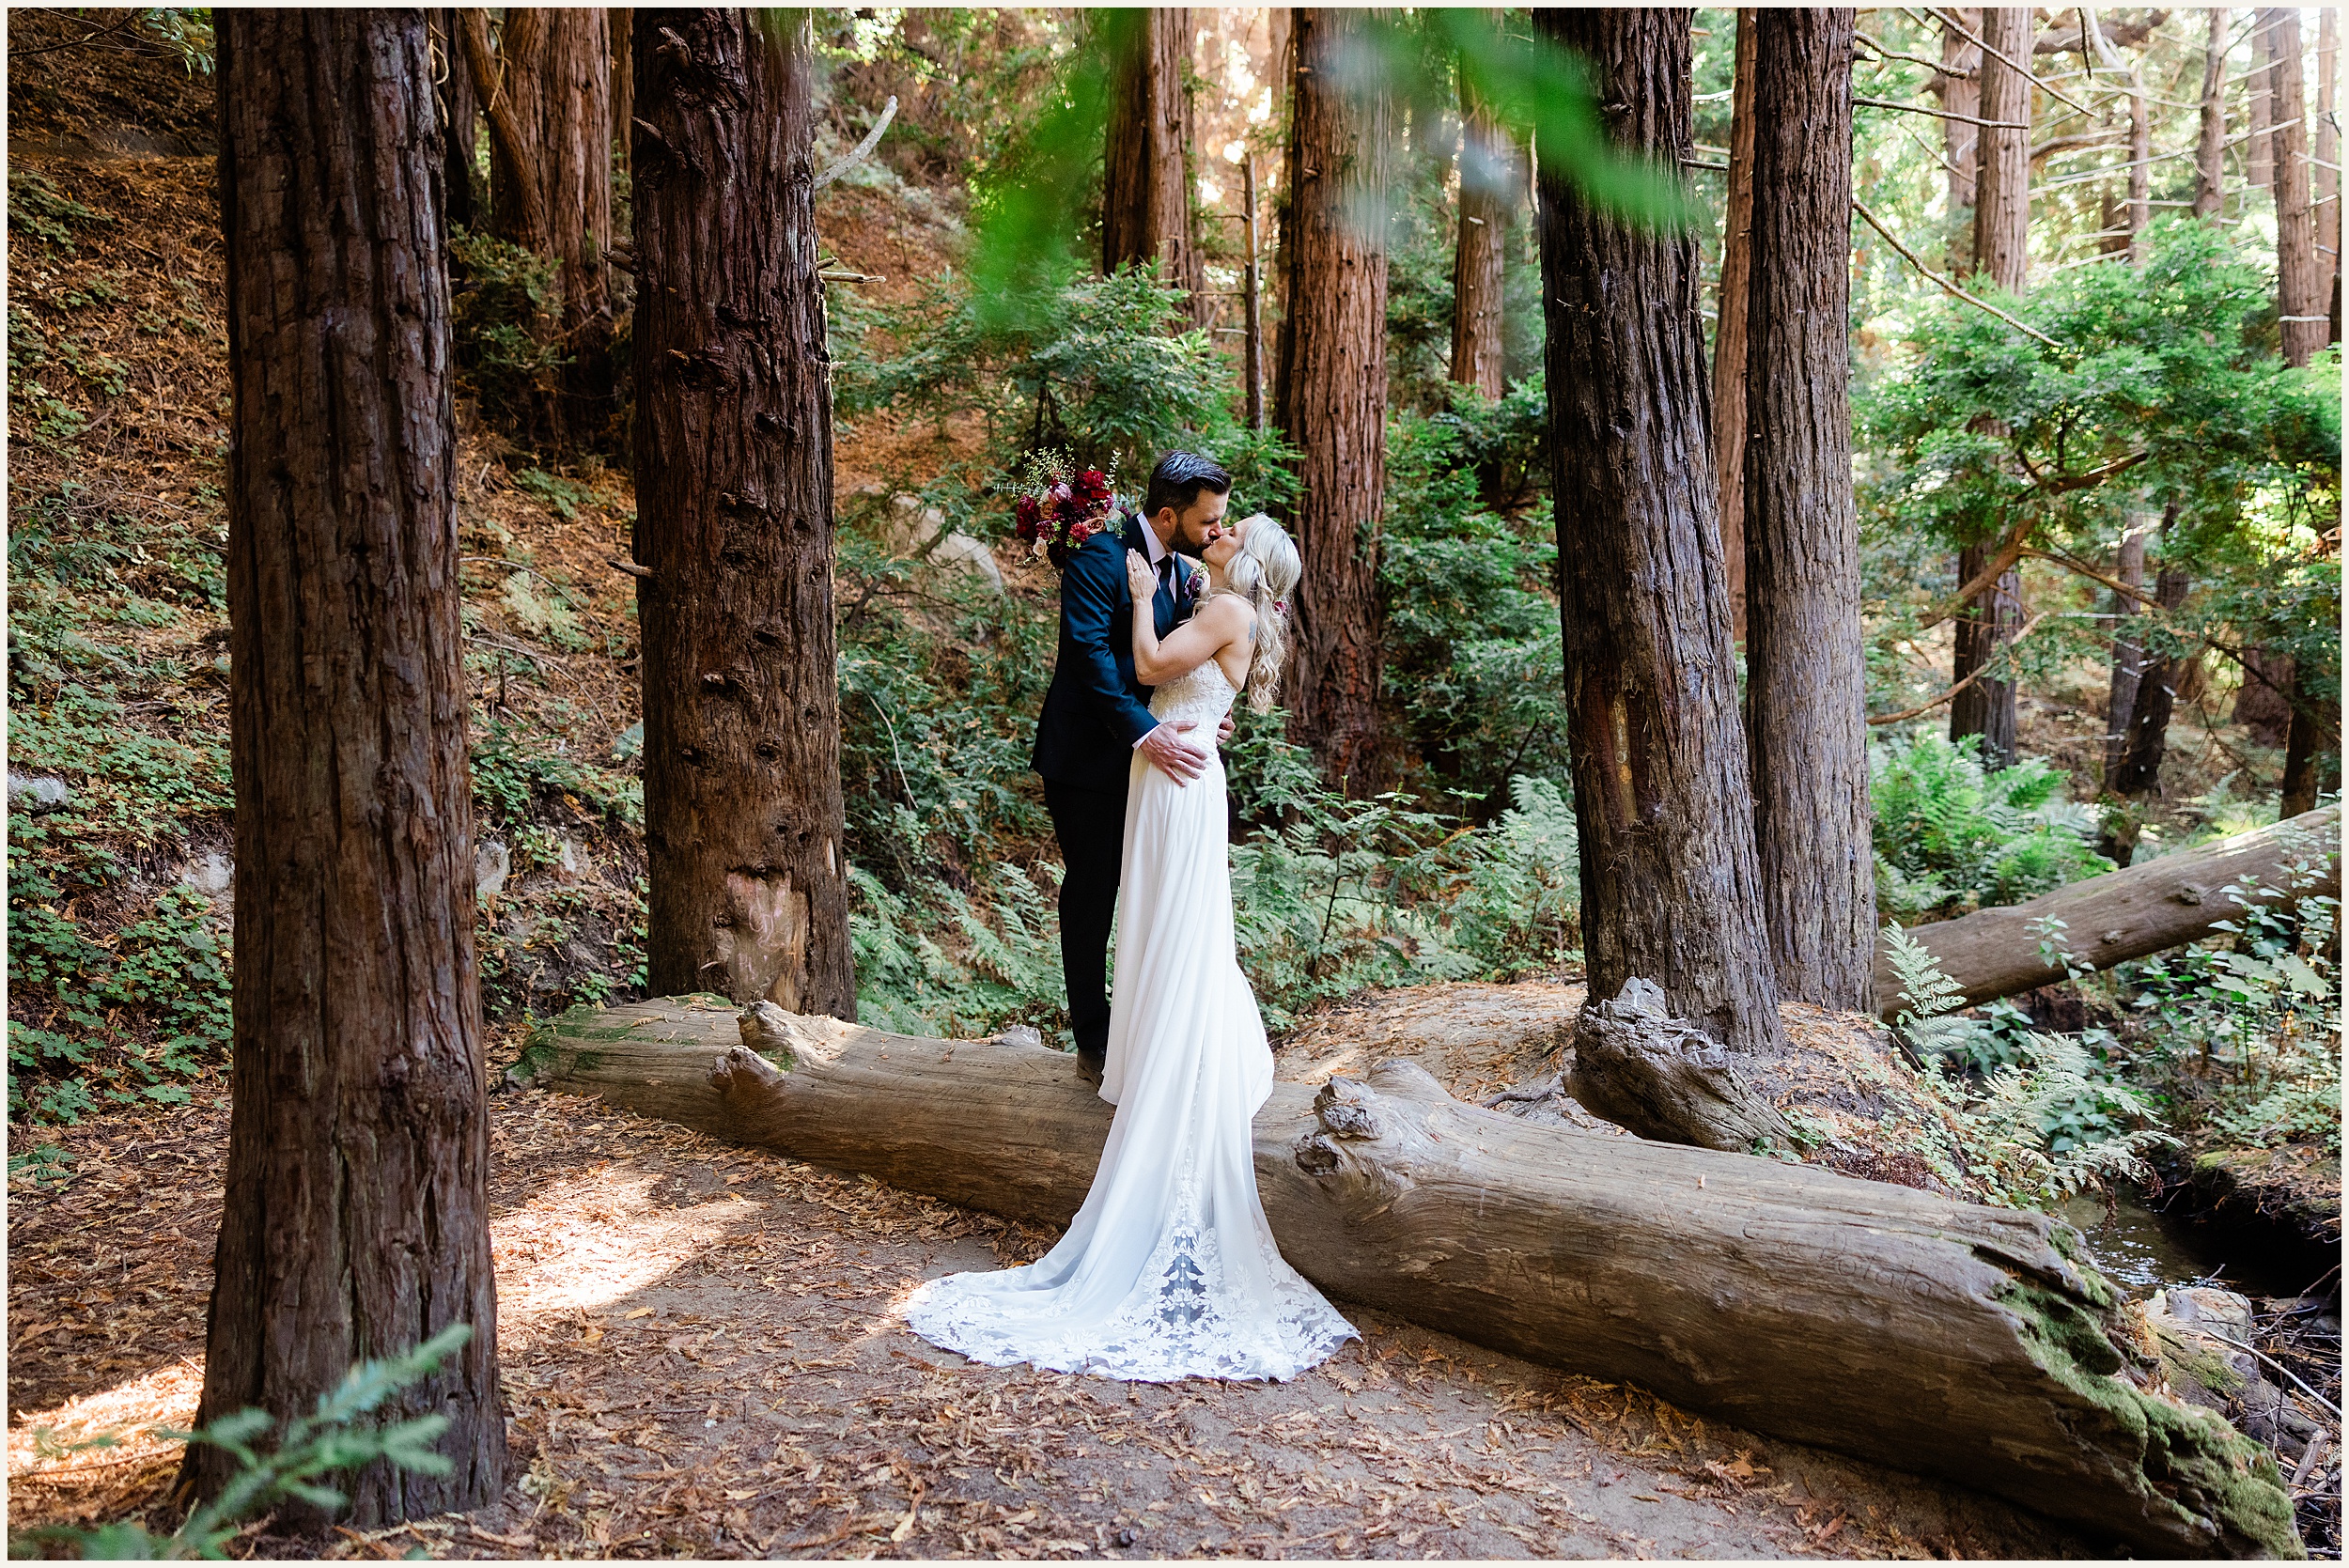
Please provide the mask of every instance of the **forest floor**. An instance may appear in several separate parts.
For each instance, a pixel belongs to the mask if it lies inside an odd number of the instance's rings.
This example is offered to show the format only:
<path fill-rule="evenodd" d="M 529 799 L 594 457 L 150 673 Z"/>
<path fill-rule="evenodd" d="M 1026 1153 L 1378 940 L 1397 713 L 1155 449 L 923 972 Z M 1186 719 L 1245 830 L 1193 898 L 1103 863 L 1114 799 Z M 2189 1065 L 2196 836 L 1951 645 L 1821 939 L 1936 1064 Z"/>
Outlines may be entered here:
<path fill-rule="evenodd" d="M 536 1090 L 492 1100 L 493 1232 L 515 1481 L 498 1506 L 383 1531 L 341 1531 L 322 1547 L 250 1530 L 241 1553 L 338 1557 L 730 1557 L 2046 1558 L 2099 1555 L 2092 1542 L 1971 1492 L 1695 1419 L 1642 1392 L 1524 1363 L 1364 1309 L 1350 1312 L 1365 1338 L 1290 1384 L 1133 1385 L 968 1363 L 910 1335 L 897 1305 L 925 1278 L 1033 1259 L 1052 1234 Z M 9 1198 L 9 1528 L 139 1514 L 165 1526 L 178 1445 L 139 1434 L 193 1421 L 226 1130 L 225 1095 L 164 1115 L 108 1114 L 52 1135 L 73 1157 L 64 1188 L 17 1181 Z M 1400 994 L 1386 1011 L 1394 1053 L 1414 1055 L 1463 1096 L 1504 1087 L 1547 1049 L 1521 1023 L 1571 986 L 1534 986 Z M 1282 1052 L 1283 1077 L 1321 1077 L 1333 1065 L 1309 1032 Z M 120 1447 L 69 1451 L 102 1431 L 124 1435 Z"/>
<path fill-rule="evenodd" d="M 1135 1387 L 966 1365 L 908 1335 L 893 1306 L 921 1278 L 1033 1257 L 1050 1237 L 658 1124 L 523 1092 L 493 1100 L 495 1234 L 516 1484 L 497 1508 L 328 1548 L 341 1557 L 700 1555 L 2077 1556 L 2094 1548 L 2038 1520 L 1955 1488 L 1698 1421 L 1637 1392 L 1558 1374 L 1363 1311 L 1364 1343 L 1293 1384 Z M 210 81 L 178 65 L 65 49 L 11 61 L 11 765 L 68 780 L 88 822 L 71 853 L 122 865 L 57 910 L 94 944 L 124 955 L 163 897 L 225 869 L 227 812 L 180 796 L 185 774 L 226 769 L 226 613 L 218 592 L 227 381 Z M 529 754 L 528 806 L 483 826 L 504 866 L 482 927 L 490 1015 L 519 1026 L 629 972 L 642 846 L 614 810 L 566 777 L 614 793 L 633 768 L 614 748 L 635 718 L 631 582 L 606 564 L 628 551 L 634 501 L 625 475 L 589 463 L 550 474 L 468 420 L 459 489 L 477 733 Z M 10 1124 L 10 1156 L 58 1149 L 10 1178 L 8 1322 L 9 1526 L 146 1513 L 159 1520 L 178 1447 L 136 1434 L 193 1420 L 226 1134 L 226 1085 L 208 1068 L 182 1108 L 103 1109 L 70 1126 Z M 1548 1038 L 1500 1031 L 1532 988 L 1441 987 L 1386 1003 L 1391 1054 L 1416 1055 L 1465 1099 L 1555 1072 Z M 942 266 L 954 214 L 926 192 L 848 181 L 824 194 L 823 239 L 883 302 L 902 302 Z M 977 438 L 873 420 L 842 434 L 834 475 L 844 505 Z M 2191 800 L 2232 765 L 2196 716 L 2180 716 L 2170 799 Z M 150 1047 L 179 1027 L 131 1009 L 91 1043 L 111 1052 Z M 1342 1070 L 1312 1019 L 1283 1049 L 1287 1077 Z M 79 17 L 16 10 L 6 26 L 19 51 L 62 41 Z M 2088 696 L 2023 720 L 2089 742 Z M 50 1028 L 52 991 L 11 984 L 11 1019 Z M 102 682 L 107 703 L 67 723 L 67 695 Z M 1537 1010 L 1564 1017 L 1579 988 L 1558 986 Z M 1577 1114 L 1553 1095 L 1520 1107 L 1533 1118 Z M 120 1447 L 62 1452 L 100 1431 L 125 1434 Z M 306 1550 L 257 1533 L 241 1551 Z"/>

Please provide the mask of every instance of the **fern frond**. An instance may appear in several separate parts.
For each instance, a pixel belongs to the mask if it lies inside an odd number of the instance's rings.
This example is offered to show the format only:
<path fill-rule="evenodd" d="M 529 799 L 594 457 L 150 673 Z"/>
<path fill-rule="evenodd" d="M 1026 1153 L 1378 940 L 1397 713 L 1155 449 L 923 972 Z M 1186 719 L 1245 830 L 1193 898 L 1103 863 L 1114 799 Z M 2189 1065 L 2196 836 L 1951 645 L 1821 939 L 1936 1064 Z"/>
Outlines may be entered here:
<path fill-rule="evenodd" d="M 1964 1005 L 1963 988 L 1941 970 L 1933 954 L 1905 929 L 1896 924 L 1887 928 L 1885 939 L 1887 956 L 1900 984 L 1904 1008 L 1896 1019 L 1902 1029 L 1913 1029 L 1917 1024 L 1957 1010 Z"/>

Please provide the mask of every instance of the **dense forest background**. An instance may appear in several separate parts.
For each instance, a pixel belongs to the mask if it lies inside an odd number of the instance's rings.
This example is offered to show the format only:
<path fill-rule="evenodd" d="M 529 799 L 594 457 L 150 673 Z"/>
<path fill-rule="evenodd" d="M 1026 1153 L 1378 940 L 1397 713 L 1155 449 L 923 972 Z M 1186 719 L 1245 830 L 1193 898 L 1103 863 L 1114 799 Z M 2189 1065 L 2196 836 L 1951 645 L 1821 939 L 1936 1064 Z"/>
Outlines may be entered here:
<path fill-rule="evenodd" d="M 2091 38 L 2071 12 L 2047 13 L 2032 44 L 2027 274 L 2017 288 L 1969 278 L 1972 126 L 1892 106 L 1971 115 L 1956 33 L 1906 10 L 1860 17 L 1850 320 L 1880 917 L 1907 925 L 1964 914 L 2263 823 L 2338 786 L 2338 357 L 2285 364 L 2265 34 L 2243 12 L 2114 11 Z M 875 147 L 817 193 L 837 414 L 839 709 L 859 1008 L 868 1021 L 936 1034 L 1061 1025 L 1052 844 L 1026 753 L 1052 659 L 1054 574 L 1011 548 L 1008 488 L 1039 444 L 1112 466 L 1126 489 L 1171 443 L 1214 451 L 1237 474 L 1237 507 L 1283 508 L 1297 455 L 1249 397 L 1246 185 L 1256 187 L 1266 350 L 1282 319 L 1280 12 L 1197 9 L 1187 47 L 1190 252 L 1175 266 L 1102 272 L 1101 147 L 1041 223 L 1061 259 L 1019 311 L 999 309 L 989 237 L 1084 88 L 1088 19 L 1067 11 L 820 12 L 817 165 L 831 169 L 896 105 Z M 64 14 L 18 16 L 10 130 L 10 1117 L 37 1124 L 181 1095 L 218 1068 L 227 1028 L 228 783 L 220 464 L 226 403 L 207 48 L 200 13 L 158 12 L 99 38 Z M 1455 279 L 1463 232 L 1460 115 L 1416 99 L 1395 113 L 1386 213 L 1386 488 L 1373 549 L 1383 661 L 1374 768 L 1333 780 L 1279 714 L 1243 717 L 1233 769 L 1243 959 L 1276 1028 L 1371 986 L 1575 973 L 1581 943 L 1573 793 L 1566 759 L 1530 189 L 1498 204 L 1499 363 L 1455 379 Z M 515 188 L 484 115 L 452 203 L 483 977 L 490 1017 L 519 1043 L 536 1018 L 646 990 L 639 647 L 630 577 L 630 193 L 623 147 L 583 259 L 510 238 Z M 2044 1117 L 2056 1148 L 2135 1126 L 2131 1084 L 2256 1141 L 2335 1141 L 2337 1079 L 2320 1049 L 2338 994 L 2326 939 L 2279 918 L 2275 928 L 1991 1009 L 1961 1054 L 1975 1073 L 2022 1060 L 2035 1029 L 2085 1046 L 2090 1075 Z M 1695 32 L 1696 157 L 1708 332 L 1718 333 L 1735 83 L 1735 12 L 1702 10 Z M 2333 18 L 2306 17 L 2318 261 L 2338 277 Z M 2004 622 L 1970 691 L 1999 696 L 1968 719 L 1952 591 L 2007 544 Z M 2217 210 L 2196 211 L 2207 102 L 2224 131 Z M 463 23 L 445 13 L 449 92 L 465 89 Z M 2163 691 L 2167 710 L 2132 725 L 2131 682 Z M 2033 489 L 2045 471 L 2098 478 Z"/>

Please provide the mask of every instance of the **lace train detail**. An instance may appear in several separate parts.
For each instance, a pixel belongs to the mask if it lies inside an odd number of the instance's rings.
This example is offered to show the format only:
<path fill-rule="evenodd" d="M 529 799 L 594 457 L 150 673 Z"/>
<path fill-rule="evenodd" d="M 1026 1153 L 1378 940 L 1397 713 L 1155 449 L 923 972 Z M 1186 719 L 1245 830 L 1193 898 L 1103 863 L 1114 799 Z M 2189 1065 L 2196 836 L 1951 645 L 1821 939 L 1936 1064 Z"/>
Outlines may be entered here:
<path fill-rule="evenodd" d="M 1211 735 L 1237 693 L 1213 660 L 1159 689 L 1153 712 L 1197 721 L 1211 748 L 1206 772 L 1182 788 L 1137 756 L 1130 781 L 1109 1050 L 1101 1094 L 1118 1107 L 1093 1187 L 1064 1237 L 1045 1257 L 1022 1268 L 953 1275 L 924 1284 L 907 1305 L 909 1326 L 933 1343 L 990 1365 L 1021 1363 L 1130 1380 L 1287 1379 L 1326 1358 L 1357 1331 L 1278 1251 L 1256 1192 L 1251 1121 L 1271 1091 L 1272 1064 L 1258 1007 L 1236 958 L 1222 768 Z"/>
<path fill-rule="evenodd" d="M 1198 1220 L 1196 1184 L 1186 1184 L 1188 1202 L 1178 1197 L 1177 1212 L 1190 1211 L 1160 1236 L 1139 1273 L 1135 1289 L 1105 1321 L 1092 1321 L 1081 1312 L 1006 1312 L 1006 1297 L 1027 1306 L 1050 1261 L 995 1274 L 958 1274 L 926 1283 L 907 1310 L 910 1327 L 934 1343 L 991 1366 L 1029 1363 L 1050 1370 L 1157 1383 L 1197 1377 L 1285 1380 L 1319 1363 L 1358 1333 L 1311 1285 L 1290 1268 L 1260 1227 L 1253 1238 L 1255 1269 L 1273 1283 L 1269 1300 L 1234 1277 L 1220 1230 Z"/>

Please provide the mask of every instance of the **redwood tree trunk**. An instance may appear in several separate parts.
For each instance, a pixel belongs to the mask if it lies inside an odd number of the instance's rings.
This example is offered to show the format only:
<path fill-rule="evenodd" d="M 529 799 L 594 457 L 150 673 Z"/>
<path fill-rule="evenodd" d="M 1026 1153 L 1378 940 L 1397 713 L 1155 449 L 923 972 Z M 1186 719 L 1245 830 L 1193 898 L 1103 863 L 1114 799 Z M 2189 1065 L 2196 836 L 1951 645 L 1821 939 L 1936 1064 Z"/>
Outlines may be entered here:
<path fill-rule="evenodd" d="M 2169 655 L 2153 655 L 2144 660 L 2120 767 L 2112 777 L 2113 792 L 2130 800 L 2158 793 L 2160 768 L 2166 754 L 2167 731 L 2174 709 L 2180 660 Z M 2191 582 L 2186 573 L 2164 562 L 2156 573 L 2155 603 L 2165 613 L 2182 608 Z M 2163 533 L 2167 536 L 2170 520 L 2166 518 Z"/>
<path fill-rule="evenodd" d="M 2139 600 L 2124 594 L 2111 595 L 2115 623 L 2104 753 L 2103 776 L 2108 788 L 2117 778 L 2127 738 L 2137 693 L 2143 672 L 2144 649 L 2133 623 L 2139 613 Z M 2125 526 L 2116 563 L 2116 581 L 2131 590 L 2141 590 L 2145 573 L 2145 533 L 2133 521 Z"/>
<path fill-rule="evenodd" d="M 2151 195 L 2152 152 L 2149 108 L 2140 70 L 2131 66 L 2127 78 L 2130 90 L 2130 167 L 2128 179 L 2127 253 L 2130 265 L 2140 265 L 2145 257 L 2145 232 L 2151 218 Z"/>
<path fill-rule="evenodd" d="M 506 8 L 491 81 L 475 83 L 491 125 L 491 228 L 498 236 L 551 257 L 558 265 L 559 334 L 572 363 L 565 378 L 570 403 L 558 422 L 558 436 L 594 427 L 611 411 L 613 322 L 606 256 L 611 244 L 612 117 L 608 14 L 602 8 Z"/>
<path fill-rule="evenodd" d="M 765 997 L 792 1011 L 855 1017 L 839 760 L 831 561 L 833 529 L 829 364 L 812 199 L 810 54 L 801 13 L 637 10 L 632 48 L 638 108 L 631 159 L 638 265 L 635 558 L 651 571 L 637 586 L 643 642 L 649 983 L 657 992 L 721 991 L 742 1002 Z"/>
<path fill-rule="evenodd" d="M 2020 63 L 2029 57 L 2033 33 L 2030 8 L 1988 7 L 1983 11 L 1981 36 L 1987 46 L 1980 62 L 1979 117 L 1998 124 L 1980 128 L 1981 161 L 1973 238 L 1975 267 L 1997 287 L 2019 294 L 2028 282 L 2029 130 L 1997 128 L 2029 124 L 2032 86 L 2020 71 L 1988 51 Z M 1970 601 L 1957 621 L 1953 681 L 1963 681 L 1998 660 L 2021 626 L 2020 571 L 2009 570 L 1986 593 Z M 2011 679 L 1978 678 L 1951 703 L 1950 737 L 1982 737 L 1983 760 L 1994 768 L 2010 766 L 2016 757 L 2015 687 Z M 1970 582 L 1989 562 L 1989 547 L 1978 544 L 1960 551 L 1958 581 Z"/>
<path fill-rule="evenodd" d="M 2263 647 L 2248 646 L 2244 649 L 2242 681 L 2229 722 L 2244 726 L 2252 744 L 2272 748 L 2284 746 L 2293 708 L 2292 694 L 2295 689 L 2295 660 L 2289 654 L 2272 653 Z"/>
<path fill-rule="evenodd" d="M 2017 634 L 2022 618 L 2018 570 L 2003 572 L 1990 590 L 1969 601 L 1955 620 L 1954 679 L 1963 680 L 1993 663 Z M 1994 769 L 2012 766 L 2017 755 L 2017 719 L 2014 681 L 1983 675 L 1952 700 L 1949 736 L 1953 741 L 1971 736 L 1981 736 L 1983 763 Z M 1958 557 L 1957 575 L 1960 582 L 1969 582 L 1990 564 L 1991 547 L 1984 544 L 1963 547 Z"/>
<path fill-rule="evenodd" d="M 1460 93 L 1463 120 L 1458 222 L 1454 285 L 1455 315 L 1450 379 L 1492 399 L 1503 393 L 1503 258 L 1506 237 L 1518 193 L 1517 170 L 1509 133 L 1497 116 L 1464 83 Z"/>
<path fill-rule="evenodd" d="M 1972 227 L 1979 176 L 1980 129 L 1962 118 L 1943 120 L 1944 156 L 1951 230 L 1949 263 L 1952 275 L 1962 277 L 1974 272 Z M 1944 21 L 1941 35 L 1941 69 L 1929 85 L 1950 115 L 1979 117 L 1981 49 Z M 1980 8 L 1943 8 L 1943 14 L 1955 17 L 1969 31 L 1980 33 Z"/>
<path fill-rule="evenodd" d="M 441 216 L 443 159 L 422 11 L 285 8 L 219 12 L 220 184 L 226 241 L 231 440 L 227 468 L 236 857 L 233 1110 L 198 1423 L 253 1405 L 281 1418 L 309 1414 L 356 1360 L 405 1351 L 454 1323 L 472 1326 L 472 1342 L 438 1374 L 390 1400 L 382 1419 L 445 1414 L 445 1477 L 372 1466 L 341 1484 L 359 1526 L 489 1504 L 502 1493 L 506 1461 L 485 1185 L 488 1158 L 460 618 L 447 290 Z M 186 1472 L 201 1492 L 216 1492 L 237 1467 L 220 1449 L 192 1446 Z"/>
<path fill-rule="evenodd" d="M 1190 196 L 1189 159 L 1192 136 L 1192 106 L 1187 69 L 1191 55 L 1190 11 L 1184 8 L 1152 8 L 1124 14 L 1102 13 L 1096 23 L 1119 28 L 1121 59 L 1113 85 L 1107 129 L 1102 224 L 1104 272 L 1162 260 L 1162 281 L 1187 294 L 1194 318 L 1204 324 L 1212 315 L 1213 300 L 1205 295 L 1201 256 L 1193 236 Z"/>
<path fill-rule="evenodd" d="M 1360 212 L 1383 201 L 1387 181 L 1388 109 L 1382 97 L 1362 107 L 1342 85 L 1350 52 L 1360 46 L 1364 13 L 1342 8 L 1296 8 L 1291 26 L 1296 72 L 1283 239 L 1287 307 L 1280 335 L 1276 421 L 1300 453 L 1294 532 L 1304 563 L 1296 619 L 1299 636 L 1291 694 L 1294 734 L 1315 752 L 1331 784 L 1356 795 L 1373 792 L 1383 784 L 1377 706 L 1382 666 L 1376 567 L 1385 465 L 1387 260 L 1382 237 L 1359 228 Z"/>
<path fill-rule="evenodd" d="M 1854 1012 L 1870 1007 L 1876 936 L 1858 530 L 1850 450 L 1848 318 L 1854 11 L 1846 8 L 1763 9 L 1754 16 L 1752 267 L 1748 377 L 1750 413 L 1744 452 L 1749 603 L 1748 676 L 1755 826 L 1764 912 L 1781 996 Z"/>
<path fill-rule="evenodd" d="M 2200 102 L 2200 130 L 2196 160 L 2197 175 L 2192 211 L 2197 217 L 2217 217 L 2223 206 L 2224 150 L 2226 142 L 2224 92 L 2229 11 L 2219 7 L 2208 10 L 2203 78 Z"/>
<path fill-rule="evenodd" d="M 1713 431 L 1722 543 L 1735 640 L 1743 644 L 1748 637 L 1748 549 L 1745 528 L 1745 452 L 1748 419 L 1748 334 L 1754 188 L 1754 8 L 1738 8 L 1734 63 L 1733 111 L 1715 339 Z"/>
<path fill-rule="evenodd" d="M 632 52 L 633 8 L 609 8 L 607 14 L 607 42 L 610 55 L 611 123 L 613 130 L 613 155 L 615 170 L 626 172 L 634 115 Z"/>
<path fill-rule="evenodd" d="M 2250 58 L 2246 84 L 2248 139 L 2246 147 L 2247 180 L 2250 187 L 2263 189 L 2272 186 L 2273 171 L 2271 132 L 2275 120 L 2267 35 L 2273 20 L 2270 13 L 2255 9 L 2249 45 Z"/>
<path fill-rule="evenodd" d="M 474 162 L 479 106 L 461 40 L 461 12 L 455 8 L 431 11 L 440 72 L 438 106 L 444 147 L 445 231 L 462 227 L 470 229 L 477 225 Z"/>
<path fill-rule="evenodd" d="M 2266 39 L 2274 127 L 2271 136 L 2283 357 L 2294 367 L 2306 367 L 2329 339 L 2328 282 L 2319 265 L 2311 190 L 2299 12 L 2291 8 L 2265 8 L 2261 13 Z"/>
<path fill-rule="evenodd" d="M 2341 341 L 2341 138 L 2335 123 L 2340 16 L 2338 9 L 2328 6 L 2320 12 L 2314 183 L 2317 194 L 2316 241 L 2322 291 L 2328 303 L 2328 342 Z"/>
<path fill-rule="evenodd" d="M 2321 754 L 2328 738 L 2338 751 L 2338 730 L 2323 722 L 2323 716 L 2341 713 L 2341 693 L 2337 678 L 2332 679 L 2312 660 L 2295 660 L 2294 705 L 2287 737 L 2285 764 L 2280 786 L 2281 816 L 2289 818 L 2312 809 L 2319 791 Z"/>
<path fill-rule="evenodd" d="M 1996 128 L 2028 124 L 2031 117 L 2031 85 L 2020 71 L 1985 51 L 1980 64 L 1979 116 L 1997 125 L 1979 128 L 1980 162 L 1973 247 L 1975 268 L 1999 288 L 2019 293 L 2026 287 L 2030 172 L 2028 130 Z M 1983 12 L 1981 35 L 1985 44 L 2014 61 L 2027 60 L 2032 39 L 2031 11 L 2023 8 L 1986 8 Z"/>
<path fill-rule="evenodd" d="M 1581 857 L 1582 909 L 1593 995 L 1612 997 L 1635 975 L 1661 985 L 1671 1010 L 1739 1053 L 1783 1051 L 1765 927 L 1745 737 L 1740 727 L 1706 405 L 1708 396 L 1700 315 L 1701 256 L 1692 237 L 1643 229 L 1595 210 L 1556 172 L 1544 170 L 1540 190 L 1548 391 L 1559 551 L 1565 691 Z M 1690 13 L 1685 9 L 1541 9 L 1534 20 L 1544 35 L 1587 57 L 1619 145 L 1667 163 L 1691 154 Z"/>

